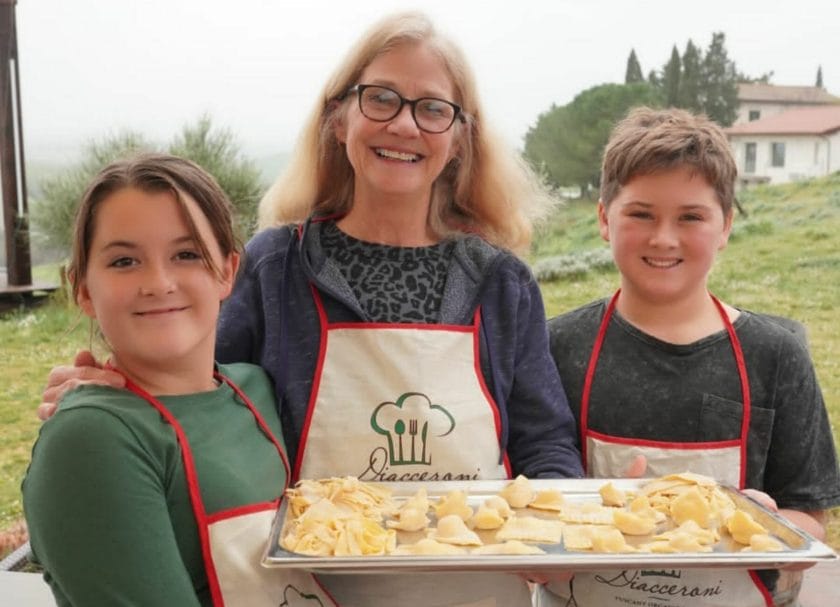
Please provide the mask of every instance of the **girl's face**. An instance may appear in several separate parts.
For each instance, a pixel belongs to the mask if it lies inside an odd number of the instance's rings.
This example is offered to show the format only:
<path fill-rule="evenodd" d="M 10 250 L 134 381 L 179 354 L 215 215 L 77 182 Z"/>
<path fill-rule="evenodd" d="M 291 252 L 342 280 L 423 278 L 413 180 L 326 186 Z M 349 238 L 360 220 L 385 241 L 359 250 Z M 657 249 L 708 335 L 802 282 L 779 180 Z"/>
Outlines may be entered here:
<path fill-rule="evenodd" d="M 638 297 L 651 304 L 675 303 L 689 297 L 706 297 L 707 279 L 718 251 L 726 246 L 732 225 L 732 215 L 725 216 L 714 189 L 702 175 L 694 174 L 685 167 L 653 174 L 636 176 L 622 187 L 618 195 L 606 208 L 600 203 L 598 209 L 601 236 L 610 243 L 614 259 L 621 273 L 622 294 Z"/>
<path fill-rule="evenodd" d="M 125 188 L 112 194 L 97 206 L 87 267 L 80 284 L 78 302 L 85 314 L 96 319 L 113 352 L 114 362 L 118 368 L 167 364 L 174 370 L 193 361 L 202 363 L 213 354 L 217 319 L 221 300 L 230 294 L 239 259 L 237 254 L 223 256 L 207 219 L 191 197 L 181 194 L 196 227 L 222 274 L 220 279 L 204 265 L 199 248 L 191 235 L 180 206 L 171 192 L 147 192 L 133 188 Z"/>
<path fill-rule="evenodd" d="M 457 151 L 456 134 L 459 129 L 458 121 L 446 132 L 434 134 L 420 130 L 415 122 L 409 105 L 405 104 L 397 116 L 386 122 L 376 122 L 365 117 L 360 111 L 357 94 L 353 94 L 345 102 L 347 106 L 336 128 L 336 135 L 339 141 L 346 144 L 346 153 L 355 173 L 354 188 L 355 202 L 368 200 L 375 201 L 387 198 L 429 205 L 433 183 Z M 454 102 L 454 87 L 441 60 L 423 44 L 406 44 L 377 57 L 362 73 L 358 84 L 380 85 L 393 89 L 406 99 L 432 97 Z"/>

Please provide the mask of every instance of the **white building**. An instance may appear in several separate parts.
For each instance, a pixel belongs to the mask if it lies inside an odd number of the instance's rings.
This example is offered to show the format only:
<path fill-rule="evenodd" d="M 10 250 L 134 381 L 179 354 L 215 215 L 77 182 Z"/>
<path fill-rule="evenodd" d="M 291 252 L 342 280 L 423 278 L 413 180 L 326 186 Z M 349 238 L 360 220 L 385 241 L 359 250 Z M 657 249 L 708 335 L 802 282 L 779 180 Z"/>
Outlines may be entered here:
<path fill-rule="evenodd" d="M 739 180 L 742 185 L 750 183 L 782 183 L 826 175 L 840 170 L 840 105 L 826 105 L 789 110 L 750 122 L 735 124 L 725 130 L 732 146 L 739 172 Z"/>
<path fill-rule="evenodd" d="M 754 83 L 740 83 L 738 87 L 738 99 L 739 103 L 738 112 L 734 124 L 744 123 L 769 117 L 793 109 L 840 104 L 840 98 L 830 94 L 823 88 L 815 86 L 791 86 Z"/>

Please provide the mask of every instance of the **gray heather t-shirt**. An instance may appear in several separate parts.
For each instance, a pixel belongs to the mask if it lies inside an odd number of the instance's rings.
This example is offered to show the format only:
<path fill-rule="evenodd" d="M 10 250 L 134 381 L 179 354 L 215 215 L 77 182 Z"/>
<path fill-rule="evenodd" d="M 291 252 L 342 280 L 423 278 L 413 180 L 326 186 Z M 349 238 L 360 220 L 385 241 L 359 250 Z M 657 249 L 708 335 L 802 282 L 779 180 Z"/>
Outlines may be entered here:
<path fill-rule="evenodd" d="M 725 330 L 687 345 L 669 344 L 644 333 L 615 313 L 609 325 L 593 383 L 588 416 L 590 429 L 611 435 L 653 440 L 687 442 L 732 440 L 739 437 L 743 409 L 741 387 L 730 341 Z M 763 315 L 743 311 L 734 324 L 743 349 L 750 387 L 752 407 L 748 439 L 747 486 L 769 493 L 781 507 L 802 510 L 818 510 L 840 505 L 840 473 L 823 399 L 807 349 L 796 336 Z M 549 321 L 551 349 L 575 416 L 579 419 L 582 388 L 590 354 L 607 302 L 603 299 Z"/>
<path fill-rule="evenodd" d="M 321 244 L 327 256 L 338 268 L 350 286 L 362 309 L 372 322 L 415 323 L 436 323 L 439 319 L 440 308 L 449 264 L 452 254 L 453 241 L 444 241 L 431 246 L 417 247 L 400 247 L 370 243 L 356 239 L 342 232 L 332 221 L 325 224 L 321 234 Z"/>

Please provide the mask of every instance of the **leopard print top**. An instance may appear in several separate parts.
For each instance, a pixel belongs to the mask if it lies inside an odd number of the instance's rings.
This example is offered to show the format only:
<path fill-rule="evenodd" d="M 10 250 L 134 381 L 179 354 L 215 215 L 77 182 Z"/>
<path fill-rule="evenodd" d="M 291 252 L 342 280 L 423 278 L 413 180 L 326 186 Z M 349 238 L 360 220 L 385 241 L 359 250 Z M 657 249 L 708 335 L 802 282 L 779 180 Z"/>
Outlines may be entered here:
<path fill-rule="evenodd" d="M 370 243 L 356 239 L 343 232 L 331 221 L 321 230 L 321 244 L 328 258 L 334 262 L 351 287 L 362 308 L 372 322 L 403 323 L 435 323 L 439 321 L 439 314 L 445 282 L 454 242 L 444 241 L 431 246 L 417 247 L 399 247 Z"/>

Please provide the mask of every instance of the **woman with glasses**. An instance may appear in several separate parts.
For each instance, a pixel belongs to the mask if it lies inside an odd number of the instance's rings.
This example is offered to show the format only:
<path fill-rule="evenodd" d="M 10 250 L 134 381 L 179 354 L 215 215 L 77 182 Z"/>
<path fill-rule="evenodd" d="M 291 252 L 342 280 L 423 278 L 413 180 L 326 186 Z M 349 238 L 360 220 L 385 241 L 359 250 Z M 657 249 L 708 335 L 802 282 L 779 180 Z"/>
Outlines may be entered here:
<path fill-rule="evenodd" d="M 412 13 L 389 17 L 376 24 L 357 44 L 328 81 L 304 130 L 291 164 L 260 203 L 261 230 L 246 247 L 245 264 L 233 294 L 223 308 L 218 329 L 218 361 L 249 361 L 261 365 L 274 381 L 295 479 L 352 475 L 368 481 L 397 481 L 501 479 L 523 474 L 532 477 L 582 477 L 573 419 L 549 350 L 543 305 L 538 285 L 526 265 L 510 251 L 525 251 L 530 239 L 532 218 L 548 207 L 550 199 L 514 153 L 492 136 L 484 123 L 473 77 L 459 49 L 437 33 L 426 17 Z M 476 573 L 423 573 L 410 575 L 323 575 L 321 581 L 339 605 L 365 607 L 383 605 L 530 606 L 528 586 L 520 576 Z"/>
<path fill-rule="evenodd" d="M 532 216 L 551 202 L 512 151 L 490 135 L 477 95 L 476 86 L 462 53 L 419 14 L 400 14 L 380 21 L 359 41 L 327 83 L 305 128 L 290 165 L 260 203 L 262 230 L 249 244 L 240 284 L 222 312 L 217 350 L 220 360 L 251 360 L 265 367 L 275 380 L 296 479 L 351 475 L 374 481 L 506 478 L 521 473 L 533 477 L 581 477 L 572 416 L 547 347 L 544 310 L 538 286 L 526 265 L 509 251 L 528 247 Z M 531 605 L 526 583 L 516 575 L 470 574 L 395 576 L 325 576 L 321 578 L 340 605 Z"/>

